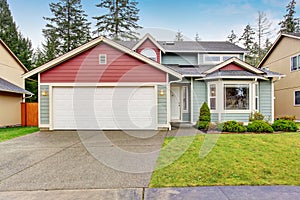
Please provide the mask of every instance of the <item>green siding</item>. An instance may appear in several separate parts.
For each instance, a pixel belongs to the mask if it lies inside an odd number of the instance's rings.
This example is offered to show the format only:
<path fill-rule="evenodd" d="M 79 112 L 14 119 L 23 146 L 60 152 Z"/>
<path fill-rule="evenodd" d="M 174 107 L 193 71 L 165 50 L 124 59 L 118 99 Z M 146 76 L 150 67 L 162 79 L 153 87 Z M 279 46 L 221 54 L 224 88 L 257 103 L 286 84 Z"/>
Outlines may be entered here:
<path fill-rule="evenodd" d="M 40 95 L 40 100 L 39 104 L 40 108 L 40 115 L 39 113 L 40 119 L 40 124 L 44 124 L 45 125 L 49 124 L 49 115 L 50 117 L 49 108 L 49 95 L 45 96 Z M 43 85 L 41 85 L 40 88 L 40 94 L 43 91 L 47 91 L 48 95 L 49 93 L 49 86 Z"/>
<path fill-rule="evenodd" d="M 251 113 L 222 113 L 221 116 L 221 120 L 222 122 L 236 120 L 234 121 L 244 122 L 248 122 L 249 120 L 249 114 Z"/>
<path fill-rule="evenodd" d="M 166 93 L 166 86 L 162 85 L 161 85 L 157 87 L 158 99 L 158 105 L 157 109 L 159 110 L 157 110 L 158 116 L 158 124 L 167 124 L 167 95 L 162 96 L 160 95 L 159 94 L 160 90 L 162 90 L 163 89 Z"/>
<path fill-rule="evenodd" d="M 187 65 L 197 65 L 198 63 L 198 55 L 196 54 L 167 54 L 162 57 L 162 64 L 170 64 Z"/>
<path fill-rule="evenodd" d="M 193 99 L 193 121 L 196 122 L 198 120 L 199 116 L 200 108 L 202 104 L 206 101 L 207 101 L 207 87 L 205 82 L 203 81 L 194 81 L 193 88 L 193 95 L 192 93 Z"/>
<path fill-rule="evenodd" d="M 260 81 L 259 84 L 259 109 L 260 113 L 264 115 L 267 120 L 271 120 L 272 112 L 272 91 L 271 81 Z"/>

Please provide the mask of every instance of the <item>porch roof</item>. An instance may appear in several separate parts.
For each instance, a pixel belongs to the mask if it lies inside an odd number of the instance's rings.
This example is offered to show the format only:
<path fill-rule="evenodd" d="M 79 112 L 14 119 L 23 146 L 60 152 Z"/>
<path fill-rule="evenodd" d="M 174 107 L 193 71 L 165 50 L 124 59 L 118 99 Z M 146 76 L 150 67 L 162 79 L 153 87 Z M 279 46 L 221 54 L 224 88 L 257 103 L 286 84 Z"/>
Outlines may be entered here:
<path fill-rule="evenodd" d="M 8 92 L 22 94 L 33 95 L 32 93 L 18 86 L 14 85 L 14 84 L 7 81 L 1 78 L 0 79 L 0 91 L 3 92 Z"/>

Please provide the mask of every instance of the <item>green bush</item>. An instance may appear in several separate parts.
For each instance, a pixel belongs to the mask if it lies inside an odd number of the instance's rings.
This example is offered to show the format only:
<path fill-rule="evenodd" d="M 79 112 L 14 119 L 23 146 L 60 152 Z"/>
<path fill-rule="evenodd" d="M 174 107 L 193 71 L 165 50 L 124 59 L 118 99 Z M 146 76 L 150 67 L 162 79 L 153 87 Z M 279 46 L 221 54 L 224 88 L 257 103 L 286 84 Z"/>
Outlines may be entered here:
<path fill-rule="evenodd" d="M 224 123 L 223 125 L 223 123 L 215 122 L 210 122 L 208 125 L 208 130 L 217 131 L 222 131 Z"/>
<path fill-rule="evenodd" d="M 234 121 L 228 121 L 223 124 L 223 128 L 222 131 L 225 132 L 236 132 L 236 133 L 240 132 L 240 133 L 248 131 L 246 130 L 248 129 L 244 126 L 242 125 L 244 124 Z"/>
<path fill-rule="evenodd" d="M 264 115 L 257 111 L 256 110 L 253 114 L 252 111 L 249 117 L 249 121 L 251 122 L 252 121 L 260 120 L 264 120 L 265 116 L 264 118 Z"/>
<path fill-rule="evenodd" d="M 247 130 L 248 132 L 265 133 L 273 133 L 274 131 L 271 125 L 264 121 L 260 120 L 256 120 L 254 121 L 248 125 Z"/>
<path fill-rule="evenodd" d="M 209 126 L 209 122 L 205 121 L 198 121 L 197 124 L 197 128 L 200 130 L 207 130 Z"/>
<path fill-rule="evenodd" d="M 197 128 L 201 130 L 207 130 L 209 125 L 210 120 L 211 122 L 210 110 L 206 102 L 204 102 L 201 107 L 200 110 L 199 120 L 198 120 L 197 124 Z"/>
<path fill-rule="evenodd" d="M 277 120 L 273 123 L 272 127 L 274 130 L 275 131 L 280 131 L 291 132 L 295 132 L 299 129 L 298 128 L 295 122 L 294 121 L 279 119 L 281 120 Z"/>

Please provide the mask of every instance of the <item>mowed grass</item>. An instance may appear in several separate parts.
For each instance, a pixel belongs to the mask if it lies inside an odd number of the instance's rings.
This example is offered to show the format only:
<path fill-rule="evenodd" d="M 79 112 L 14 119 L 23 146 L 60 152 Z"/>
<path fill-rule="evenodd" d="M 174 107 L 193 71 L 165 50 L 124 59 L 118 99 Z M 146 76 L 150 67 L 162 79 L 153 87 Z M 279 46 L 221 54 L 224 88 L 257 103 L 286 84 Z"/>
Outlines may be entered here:
<path fill-rule="evenodd" d="M 14 127 L 10 128 L 0 128 L 0 142 L 1 142 L 15 138 L 21 136 L 25 135 L 39 131 L 39 128 L 37 127 Z"/>
<path fill-rule="evenodd" d="M 300 185 L 300 133 L 286 133 L 282 134 L 236 134 L 220 135 L 219 139 L 214 147 L 206 157 L 202 158 L 199 157 L 200 150 L 206 135 L 200 135 L 196 136 L 186 152 L 184 152 L 180 158 L 167 167 L 162 168 L 158 167 L 167 163 L 169 158 L 176 152 L 179 146 L 175 144 L 173 148 L 170 144 L 168 150 L 162 149 L 157 162 L 157 168 L 154 172 L 150 183 L 150 187 L 171 187 L 194 186 L 214 186 L 237 185 Z M 174 138 L 165 138 L 164 147 L 177 140 L 176 144 L 183 144 L 192 138 L 186 137 L 178 137 Z"/>

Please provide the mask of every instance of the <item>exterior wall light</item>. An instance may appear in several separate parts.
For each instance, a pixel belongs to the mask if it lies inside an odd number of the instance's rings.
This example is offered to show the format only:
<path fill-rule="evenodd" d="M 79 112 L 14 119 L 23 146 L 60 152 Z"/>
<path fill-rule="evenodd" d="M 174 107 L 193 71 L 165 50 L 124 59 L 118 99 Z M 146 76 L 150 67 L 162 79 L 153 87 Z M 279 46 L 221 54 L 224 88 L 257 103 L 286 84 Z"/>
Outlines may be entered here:
<path fill-rule="evenodd" d="M 161 89 L 159 94 L 161 95 L 159 96 L 164 96 L 165 94 L 164 90 L 162 89 Z"/>
<path fill-rule="evenodd" d="M 43 95 L 41 96 L 48 96 L 48 92 L 45 90 L 43 90 L 41 94 Z"/>

